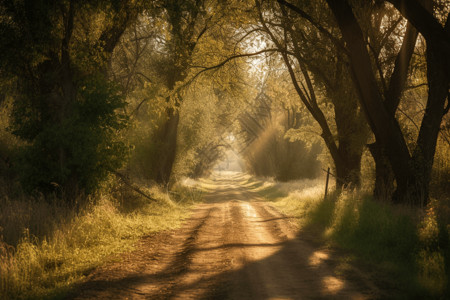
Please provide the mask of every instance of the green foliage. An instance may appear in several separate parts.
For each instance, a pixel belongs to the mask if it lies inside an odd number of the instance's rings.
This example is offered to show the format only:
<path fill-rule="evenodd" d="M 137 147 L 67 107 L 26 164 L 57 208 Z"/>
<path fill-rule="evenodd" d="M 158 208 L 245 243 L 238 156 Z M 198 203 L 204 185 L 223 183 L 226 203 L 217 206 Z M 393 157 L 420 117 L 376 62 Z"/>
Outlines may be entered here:
<path fill-rule="evenodd" d="M 51 47 L 57 47 L 60 37 L 54 34 L 55 24 L 59 9 L 57 1 L 51 1 L 39 0 L 35 1 L 19 0 L 5 0 L 0 5 L 0 11 L 1 15 L 0 22 L 0 53 L 2 53 L 0 60 L 0 67 L 3 71 L 18 74 L 29 63 L 34 66 L 40 63 L 45 58 L 44 54 Z"/>
<path fill-rule="evenodd" d="M 126 144 L 118 138 L 119 131 L 127 126 L 127 117 L 118 111 L 125 106 L 124 100 L 115 87 L 105 79 L 101 74 L 91 76 L 80 82 L 80 88 L 77 100 L 72 106 L 70 115 L 58 124 L 47 120 L 27 118 L 30 106 L 24 105 L 15 107 L 13 132 L 20 137 L 27 138 L 33 137 L 32 144 L 22 147 L 18 159 L 17 168 L 25 188 L 30 191 L 36 188 L 42 191 L 50 191 L 64 186 L 72 180 L 76 180 L 78 187 L 89 193 L 96 189 L 99 183 L 104 180 L 109 171 L 121 167 L 127 152 Z M 37 132 L 31 135 L 29 130 L 33 126 L 42 128 Z M 40 114 L 37 110 L 31 114 Z M 28 99 L 32 101 L 36 99 Z"/>
<path fill-rule="evenodd" d="M 129 14 L 127 6 L 118 11 L 119 0 L 110 5 L 106 2 L 90 3 L 35 1 L 3 1 L 0 5 L 0 51 L 5 54 L 0 57 L 2 86 L 7 78 L 11 87 L 7 93 L 12 99 L 12 112 L 10 128 L 13 134 L 26 143 L 16 151 L 14 166 L 26 191 L 37 190 L 44 193 L 56 191 L 67 196 L 75 196 L 80 191 L 91 193 L 107 175 L 109 171 L 121 167 L 127 152 L 126 144 L 120 140 L 120 131 L 127 126 L 127 119 L 122 112 L 126 104 L 123 96 L 115 84 L 108 79 L 106 69 L 110 49 L 103 47 L 114 45 L 114 34 L 106 35 L 114 29 L 119 32 L 122 24 L 118 14 Z M 100 22 L 105 14 L 111 17 L 112 21 Z"/>

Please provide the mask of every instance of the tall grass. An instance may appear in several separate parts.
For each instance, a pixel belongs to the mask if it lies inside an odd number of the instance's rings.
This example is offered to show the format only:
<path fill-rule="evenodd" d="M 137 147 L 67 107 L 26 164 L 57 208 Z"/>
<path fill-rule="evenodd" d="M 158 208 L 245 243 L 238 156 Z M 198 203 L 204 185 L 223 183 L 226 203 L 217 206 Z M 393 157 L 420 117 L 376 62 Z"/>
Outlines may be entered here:
<path fill-rule="evenodd" d="M 0 241 L 0 299 L 24 299 L 62 297 L 74 283 L 79 282 L 93 269 L 111 258 L 113 254 L 131 249 L 139 238 L 149 233 L 177 227 L 187 215 L 189 206 L 201 199 L 201 193 L 190 187 L 178 186 L 175 190 L 175 194 L 170 197 L 156 188 L 149 189 L 141 188 L 158 200 L 152 201 L 133 192 L 124 186 L 117 184 L 103 193 L 91 198 L 87 205 L 77 212 L 70 206 L 55 203 L 49 204 L 49 200 L 24 198 L 12 201 L 3 197 L 0 207 L 0 225 L 5 236 Z"/>
<path fill-rule="evenodd" d="M 449 283 L 450 251 L 449 236 L 450 232 L 449 219 L 444 212 L 450 210 L 444 201 L 432 200 L 426 210 L 391 205 L 375 201 L 367 192 L 356 192 L 330 193 L 327 199 L 323 198 L 323 184 L 313 185 L 309 182 L 305 184 L 279 183 L 274 182 L 267 188 L 258 191 L 286 214 L 297 217 L 302 230 L 312 230 L 320 235 L 322 240 L 344 250 L 348 253 L 353 262 L 372 274 L 374 281 L 383 289 L 389 291 L 386 297 L 405 299 L 426 299 L 433 298 L 442 299 L 450 296 L 448 288 Z M 275 196 L 274 189 L 282 190 L 284 195 Z M 259 186 L 268 186 L 267 183 Z"/>

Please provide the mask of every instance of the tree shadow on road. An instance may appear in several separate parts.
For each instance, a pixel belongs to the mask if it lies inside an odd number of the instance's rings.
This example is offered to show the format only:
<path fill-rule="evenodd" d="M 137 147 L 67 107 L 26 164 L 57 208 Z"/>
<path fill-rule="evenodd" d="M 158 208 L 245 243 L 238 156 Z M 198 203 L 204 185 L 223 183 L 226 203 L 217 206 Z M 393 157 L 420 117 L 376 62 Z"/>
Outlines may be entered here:
<path fill-rule="evenodd" d="M 262 243 L 258 244 L 244 243 L 225 243 L 219 247 L 209 248 L 197 247 L 187 239 L 181 250 L 173 259 L 172 263 L 162 270 L 153 273 L 148 271 L 129 273 L 122 276 L 116 274 L 115 278 L 101 278 L 91 280 L 76 287 L 69 299 L 88 298 L 104 298 L 125 299 L 129 298 L 148 299 L 167 299 L 188 297 L 194 299 L 371 299 L 380 298 L 379 291 L 375 290 L 364 278 L 360 278 L 360 274 L 352 273 L 342 274 L 339 260 L 333 256 L 332 252 L 320 247 L 312 246 L 308 240 L 311 233 L 300 231 L 294 239 L 273 243 Z M 196 280 L 188 281 L 184 280 L 187 274 L 197 272 L 198 266 L 192 266 L 190 260 L 196 253 L 203 252 L 205 257 L 216 250 L 232 251 L 236 250 L 240 251 L 246 248 L 264 248 L 273 249 L 272 253 L 261 259 L 245 261 L 240 268 L 234 269 L 231 261 L 225 261 L 218 265 L 215 270 L 209 270 L 200 276 L 192 276 Z M 274 218 L 260 221 L 261 222 L 274 222 Z M 304 239 L 303 234 L 309 237 Z M 152 263 L 151 258 L 148 263 Z"/>

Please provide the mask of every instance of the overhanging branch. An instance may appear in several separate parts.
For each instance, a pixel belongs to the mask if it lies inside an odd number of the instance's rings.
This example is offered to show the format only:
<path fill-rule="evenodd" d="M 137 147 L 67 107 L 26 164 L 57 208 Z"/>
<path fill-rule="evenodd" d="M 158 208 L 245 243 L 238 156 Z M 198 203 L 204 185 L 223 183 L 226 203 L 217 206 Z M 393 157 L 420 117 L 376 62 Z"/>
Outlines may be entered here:
<path fill-rule="evenodd" d="M 309 22 L 315 27 L 322 33 L 330 39 L 337 48 L 341 49 L 344 53 L 348 54 L 348 52 L 346 48 L 342 42 L 334 36 L 327 30 L 317 22 L 308 14 L 304 11 L 298 7 L 284 0 L 276 0 L 279 4 L 287 7 L 298 14 L 301 17 L 305 19 Z"/>
<path fill-rule="evenodd" d="M 207 71 L 214 70 L 212 69 L 217 69 L 225 65 L 229 62 L 235 59 L 246 57 L 258 56 L 264 53 L 268 53 L 279 52 L 279 50 L 274 48 L 269 48 L 271 49 L 266 49 L 252 53 L 246 53 L 233 55 L 227 58 L 221 62 L 213 66 L 208 67 L 202 66 L 192 66 L 190 67 L 197 68 L 202 68 L 202 70 L 198 72 L 185 84 L 182 86 L 186 86 L 196 79 L 198 76 Z"/>

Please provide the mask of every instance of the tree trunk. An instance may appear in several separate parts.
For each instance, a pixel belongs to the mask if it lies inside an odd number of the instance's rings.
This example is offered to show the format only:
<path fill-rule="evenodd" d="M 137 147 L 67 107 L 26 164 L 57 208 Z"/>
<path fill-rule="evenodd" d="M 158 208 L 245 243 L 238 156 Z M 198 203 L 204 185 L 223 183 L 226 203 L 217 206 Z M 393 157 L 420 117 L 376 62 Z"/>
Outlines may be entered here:
<path fill-rule="evenodd" d="M 385 96 L 385 104 L 390 115 L 395 118 L 395 113 L 397 109 L 406 83 L 410 61 L 413 54 L 418 34 L 417 30 L 408 22 L 402 45 L 400 50 L 396 58 L 394 69 L 389 82 L 389 86 Z M 389 160 L 379 143 L 375 143 L 368 145 L 370 151 L 375 162 L 375 184 L 373 192 L 374 199 L 385 200 L 392 200 L 395 188 L 394 185 L 395 177 Z"/>
<path fill-rule="evenodd" d="M 335 161 L 336 173 L 336 190 L 341 190 L 344 188 L 359 188 L 361 183 L 360 175 L 361 171 L 361 163 L 362 151 L 361 153 L 357 153 L 348 156 L 344 158 L 341 163 Z"/>
<path fill-rule="evenodd" d="M 449 92 L 448 88 L 450 81 L 450 76 L 449 71 L 445 67 L 445 62 L 447 58 L 444 52 L 437 46 L 431 42 L 427 42 L 427 75 L 429 90 L 427 104 L 417 140 L 417 144 L 412 155 L 412 168 L 414 172 L 402 180 L 397 180 L 398 191 L 394 195 L 395 200 L 399 202 L 406 203 L 405 202 L 420 206 L 426 205 L 429 197 L 429 186 L 438 136 L 442 119 L 446 112 L 445 103 L 449 96 Z"/>
<path fill-rule="evenodd" d="M 341 163 L 336 162 L 336 187 L 339 189 L 343 187 L 352 188 L 359 188 L 361 184 L 361 160 L 362 156 L 369 132 L 367 123 L 359 111 L 358 106 L 358 100 L 354 90 L 348 87 L 349 80 L 343 80 L 344 74 L 348 74 L 345 67 L 345 63 L 340 55 L 338 55 L 336 64 L 335 83 L 331 86 L 326 86 L 327 92 L 332 101 L 334 108 L 336 128 L 337 130 L 338 150 Z"/>
<path fill-rule="evenodd" d="M 375 163 L 375 183 L 373 193 L 375 199 L 384 200 L 391 200 L 395 189 L 394 184 L 395 178 L 389 161 L 381 147 L 376 143 L 367 145 L 370 151 Z"/>
<path fill-rule="evenodd" d="M 175 159 L 177 147 L 177 138 L 179 118 L 179 113 L 177 109 L 172 108 L 168 108 L 166 111 L 168 118 L 158 131 L 156 135 L 157 140 L 161 143 L 160 148 L 158 151 L 159 156 L 156 168 L 156 174 L 155 179 L 157 183 L 167 186 L 170 181 L 172 170 Z"/>
<path fill-rule="evenodd" d="M 337 133 L 337 142 L 331 130 L 326 117 L 320 107 L 316 98 L 312 79 L 306 66 L 308 62 L 302 59 L 301 50 L 301 42 L 295 39 L 295 34 L 291 29 L 293 24 L 287 24 L 285 30 L 290 31 L 293 39 L 294 55 L 297 61 L 306 83 L 306 87 L 301 88 L 298 82 L 297 77 L 287 53 L 284 51 L 286 46 L 281 44 L 268 28 L 260 12 L 260 20 L 279 50 L 287 68 L 293 84 L 301 100 L 321 128 L 322 132 L 321 136 L 332 157 L 336 170 L 336 187 L 338 191 L 344 187 L 359 187 L 361 182 L 360 178 L 361 164 L 361 159 L 364 145 L 366 142 L 364 138 L 366 130 L 364 123 L 358 115 L 358 107 L 356 97 L 344 91 L 345 87 L 342 83 L 342 76 L 336 76 L 337 83 L 333 85 L 327 84 L 328 80 L 323 80 L 330 98 L 334 104 Z M 342 69 L 345 64 L 341 57 L 337 57 L 336 73 L 342 73 Z M 286 20 L 289 18 L 286 12 L 281 5 L 282 12 Z M 322 76 L 316 74 L 317 78 Z"/>

